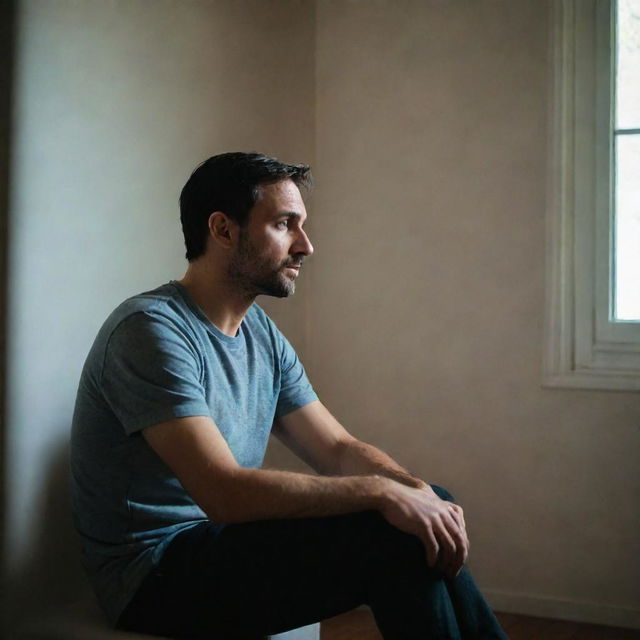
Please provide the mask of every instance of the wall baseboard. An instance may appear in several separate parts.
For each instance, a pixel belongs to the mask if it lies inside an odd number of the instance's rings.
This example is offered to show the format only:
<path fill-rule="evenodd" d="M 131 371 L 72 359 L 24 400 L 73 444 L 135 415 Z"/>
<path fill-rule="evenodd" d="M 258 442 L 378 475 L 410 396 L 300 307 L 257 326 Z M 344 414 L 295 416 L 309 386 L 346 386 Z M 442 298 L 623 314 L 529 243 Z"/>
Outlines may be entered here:
<path fill-rule="evenodd" d="M 509 593 L 497 590 L 484 588 L 482 592 L 493 609 L 501 612 L 543 617 L 586 623 L 640 629 L 640 609 L 635 609 L 601 604 L 585 601 L 568 600 L 557 598 Z"/>

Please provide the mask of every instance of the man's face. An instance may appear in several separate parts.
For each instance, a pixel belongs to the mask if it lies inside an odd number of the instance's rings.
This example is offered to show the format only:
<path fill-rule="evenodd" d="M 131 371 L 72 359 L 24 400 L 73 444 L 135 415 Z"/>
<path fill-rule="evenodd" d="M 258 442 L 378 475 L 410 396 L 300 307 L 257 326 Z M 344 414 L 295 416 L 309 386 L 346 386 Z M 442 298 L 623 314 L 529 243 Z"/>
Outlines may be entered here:
<path fill-rule="evenodd" d="M 260 194 L 258 200 L 250 212 L 248 224 L 241 230 L 237 247 L 229 265 L 229 275 L 236 285 L 252 295 L 269 295 L 279 297 L 287 297 L 295 292 L 295 282 L 304 258 L 313 254 L 313 248 L 303 228 L 307 216 L 305 207 L 298 187 L 289 179 L 280 182 L 260 187 Z"/>

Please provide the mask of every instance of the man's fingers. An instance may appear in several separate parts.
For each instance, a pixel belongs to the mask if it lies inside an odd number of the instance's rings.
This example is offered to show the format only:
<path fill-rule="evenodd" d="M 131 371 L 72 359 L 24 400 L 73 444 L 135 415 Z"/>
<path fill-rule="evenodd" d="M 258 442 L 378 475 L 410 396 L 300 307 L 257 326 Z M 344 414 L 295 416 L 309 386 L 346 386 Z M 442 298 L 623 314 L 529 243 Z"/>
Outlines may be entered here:
<path fill-rule="evenodd" d="M 455 575 L 466 562 L 468 551 L 468 542 L 462 509 L 457 505 L 439 498 L 430 487 L 418 489 L 394 483 L 395 493 L 391 496 L 393 500 L 389 501 L 382 510 L 383 516 L 393 525 L 405 532 L 418 536 L 424 544 L 428 566 L 440 570 L 447 575 Z"/>
<path fill-rule="evenodd" d="M 462 540 L 461 536 L 457 535 L 458 528 L 449 514 L 445 512 L 436 520 L 437 523 L 435 533 L 440 545 L 440 555 L 438 559 L 437 568 L 446 573 L 447 569 L 451 564 L 456 562 L 459 544 Z"/>
<path fill-rule="evenodd" d="M 462 508 L 457 505 L 453 503 L 448 503 L 448 507 L 452 515 L 461 528 L 466 532 L 466 525 Z"/>
<path fill-rule="evenodd" d="M 467 556 L 467 544 L 466 533 L 454 516 L 455 512 L 449 511 L 443 520 L 454 545 L 454 552 L 449 559 L 446 571 L 448 575 L 456 574 L 465 563 Z"/>
<path fill-rule="evenodd" d="M 429 567 L 434 567 L 438 559 L 440 548 L 437 540 L 432 528 L 428 525 L 425 528 L 425 532 L 422 539 L 427 553 L 427 563 Z"/>
<path fill-rule="evenodd" d="M 466 524 L 465 522 L 462 508 L 450 502 L 448 506 L 452 516 L 460 528 L 464 536 L 465 542 L 465 557 L 464 561 L 466 562 L 468 555 L 470 545 L 469 540 L 466 529 Z"/>

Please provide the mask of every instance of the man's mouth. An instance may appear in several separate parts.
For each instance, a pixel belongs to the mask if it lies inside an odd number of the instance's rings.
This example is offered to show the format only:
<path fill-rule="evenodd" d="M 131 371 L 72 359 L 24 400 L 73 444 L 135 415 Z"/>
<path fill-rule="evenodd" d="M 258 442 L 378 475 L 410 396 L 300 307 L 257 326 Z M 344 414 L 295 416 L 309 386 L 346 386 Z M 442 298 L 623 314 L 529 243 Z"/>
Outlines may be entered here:
<path fill-rule="evenodd" d="M 290 271 L 290 274 L 287 276 L 292 279 L 297 278 L 298 274 L 299 276 L 299 271 L 301 266 L 300 264 L 287 264 L 289 265 L 285 265 L 284 269 Z"/>

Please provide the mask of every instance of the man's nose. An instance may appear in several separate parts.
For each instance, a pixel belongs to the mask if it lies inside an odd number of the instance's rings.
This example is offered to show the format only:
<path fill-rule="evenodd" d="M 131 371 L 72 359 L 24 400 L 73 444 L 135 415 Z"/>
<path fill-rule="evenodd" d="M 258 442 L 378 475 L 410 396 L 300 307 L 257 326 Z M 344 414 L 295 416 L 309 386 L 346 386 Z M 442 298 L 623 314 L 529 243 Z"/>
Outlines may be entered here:
<path fill-rule="evenodd" d="M 301 253 L 307 256 L 311 256 L 314 252 L 314 248 L 304 230 L 300 229 L 297 240 L 293 248 L 293 253 Z"/>

